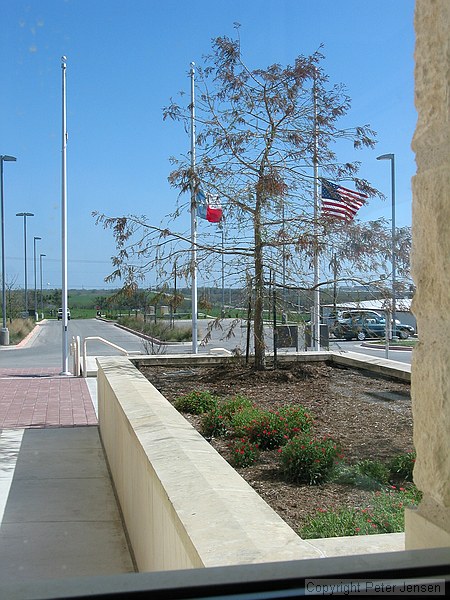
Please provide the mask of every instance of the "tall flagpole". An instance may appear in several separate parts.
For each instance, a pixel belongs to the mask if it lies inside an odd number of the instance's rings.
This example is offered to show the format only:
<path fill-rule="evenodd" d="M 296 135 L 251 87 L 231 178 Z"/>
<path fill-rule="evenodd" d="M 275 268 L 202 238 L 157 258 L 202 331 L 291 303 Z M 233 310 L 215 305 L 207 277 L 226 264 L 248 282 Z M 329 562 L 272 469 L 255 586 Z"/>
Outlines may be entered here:
<path fill-rule="evenodd" d="M 197 325 L 197 314 L 198 310 L 197 293 L 197 250 L 196 246 L 197 228 L 197 216 L 195 194 L 195 174 L 196 164 L 195 145 L 196 141 L 195 124 L 195 64 L 193 61 L 190 66 L 191 86 L 191 266 L 192 288 L 192 354 L 198 354 Z"/>
<path fill-rule="evenodd" d="M 66 170 L 66 151 L 67 141 L 66 118 L 66 56 L 61 57 L 62 79 L 62 196 L 61 201 L 62 209 L 61 213 L 62 217 L 62 320 L 62 375 L 70 375 L 68 367 L 68 351 L 69 347 L 68 340 L 68 331 L 67 270 L 67 193 Z"/>
<path fill-rule="evenodd" d="M 313 93 L 314 121 L 314 145 L 313 164 L 314 186 L 314 293 L 313 291 L 314 305 L 312 319 L 312 345 L 315 350 L 320 351 L 320 293 L 318 285 L 319 283 L 319 256 L 318 233 L 318 227 L 320 214 L 319 199 L 318 157 L 318 135 L 317 112 L 317 98 L 316 71 L 314 76 Z"/>

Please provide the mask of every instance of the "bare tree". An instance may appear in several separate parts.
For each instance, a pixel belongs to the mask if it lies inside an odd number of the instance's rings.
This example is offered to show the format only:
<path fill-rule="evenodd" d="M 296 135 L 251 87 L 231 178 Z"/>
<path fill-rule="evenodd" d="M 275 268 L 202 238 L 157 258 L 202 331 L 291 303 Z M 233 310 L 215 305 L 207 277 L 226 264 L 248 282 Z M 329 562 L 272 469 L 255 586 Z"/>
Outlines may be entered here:
<path fill-rule="evenodd" d="M 17 284 L 18 275 L 14 275 L 8 279 L 5 278 L 5 288 L 6 310 L 6 315 L 10 322 L 20 314 L 21 309 L 23 302 L 23 294 Z"/>
<path fill-rule="evenodd" d="M 252 272 L 255 369 L 265 369 L 265 348 L 263 330 L 263 304 L 269 269 L 280 272 L 280 261 L 287 265 L 285 287 L 311 287 L 311 263 L 315 250 L 325 255 L 332 246 L 341 266 L 368 273 L 385 269 L 389 256 L 386 224 L 381 221 L 365 223 L 340 223 L 327 219 L 313 223 L 313 160 L 317 161 L 322 177 L 340 181 L 351 181 L 356 188 L 369 196 L 380 195 L 366 180 L 357 177 L 359 166 L 358 162 L 339 162 L 334 144 L 339 140 L 348 140 L 355 149 L 375 146 L 375 134 L 368 125 L 351 128 L 338 126 L 350 108 L 350 100 L 342 85 L 331 86 L 321 65 L 323 57 L 320 52 L 296 58 L 293 65 L 274 64 L 264 69 L 251 69 L 243 62 L 239 36 L 235 39 L 219 37 L 212 41 L 212 54 L 204 58 L 204 65 L 197 68 L 196 121 L 198 150 L 195 172 L 192 171 L 189 155 L 172 158 L 173 169 L 168 180 L 180 193 L 175 211 L 161 227 L 150 223 L 145 217 L 129 216 L 112 217 L 96 213 L 97 221 L 113 231 L 118 249 L 110 279 L 121 278 L 127 286 L 150 271 L 157 269 L 160 277 L 169 279 L 173 260 L 177 260 L 178 274 L 189 280 L 191 267 L 189 259 L 190 236 L 173 228 L 174 220 L 191 205 L 184 194 L 201 188 L 220 197 L 226 214 L 227 244 L 221 248 L 214 229 L 203 233 L 198 243 L 198 265 L 204 274 L 217 268 L 217 254 L 224 253 L 227 259 L 227 269 L 237 277 Z M 182 96 L 180 102 L 171 101 L 164 111 L 164 118 L 181 122 L 188 131 L 190 123 L 190 101 Z"/>

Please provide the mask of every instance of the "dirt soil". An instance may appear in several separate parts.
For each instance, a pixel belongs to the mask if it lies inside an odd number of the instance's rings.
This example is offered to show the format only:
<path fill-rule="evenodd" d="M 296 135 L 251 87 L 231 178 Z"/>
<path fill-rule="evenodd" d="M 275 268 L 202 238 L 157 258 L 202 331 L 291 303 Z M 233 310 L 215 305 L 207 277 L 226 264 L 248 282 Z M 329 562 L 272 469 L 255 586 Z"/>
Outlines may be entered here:
<path fill-rule="evenodd" d="M 225 399 L 237 394 L 251 398 L 260 408 L 275 409 L 288 404 L 301 404 L 311 411 L 315 419 L 314 432 L 320 436 L 328 434 L 340 443 L 345 462 L 352 464 L 364 459 L 383 460 L 413 450 L 412 437 L 413 427 L 409 384 L 381 377 L 377 377 L 361 371 L 322 364 L 296 364 L 280 366 L 278 370 L 255 372 L 245 367 L 186 368 L 182 369 L 157 367 L 143 368 L 142 372 L 171 403 L 178 397 L 193 390 L 206 390 Z M 278 450 L 264 451 L 255 465 L 237 471 L 296 532 L 321 509 L 330 509 L 342 506 L 365 507 L 370 504 L 372 493 L 349 485 L 330 483 L 314 486 L 287 483 L 280 477 Z M 226 460 L 230 457 L 229 440 L 213 437 L 209 442 Z M 199 429 L 200 416 L 184 415 L 193 426 Z"/>

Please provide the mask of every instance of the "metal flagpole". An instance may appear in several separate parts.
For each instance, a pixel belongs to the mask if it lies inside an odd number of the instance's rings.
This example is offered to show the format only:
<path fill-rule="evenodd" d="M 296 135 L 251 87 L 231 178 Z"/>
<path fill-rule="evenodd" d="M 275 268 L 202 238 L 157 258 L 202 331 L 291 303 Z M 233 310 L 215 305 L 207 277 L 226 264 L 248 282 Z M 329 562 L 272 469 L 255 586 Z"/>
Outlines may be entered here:
<path fill-rule="evenodd" d="M 197 290 L 197 250 L 196 246 L 197 228 L 197 216 L 195 194 L 196 190 L 195 181 L 196 158 L 195 153 L 195 62 L 191 62 L 191 68 L 190 72 L 191 80 L 191 266 L 192 288 L 192 354 L 198 354 L 197 325 L 197 313 L 198 309 Z"/>
<path fill-rule="evenodd" d="M 221 248 L 222 252 L 221 257 L 221 283 L 222 289 L 221 310 L 221 317 L 224 318 L 225 316 L 225 292 L 224 283 L 225 281 L 224 274 L 224 220 L 223 214 L 219 224 L 221 231 Z"/>
<path fill-rule="evenodd" d="M 61 213 L 62 217 L 62 320 L 62 375 L 70 375 L 68 368 L 68 351 L 69 347 L 68 340 L 68 322 L 67 279 L 67 193 L 66 170 L 66 150 L 67 142 L 66 119 L 66 56 L 61 57 L 62 79 L 62 202 L 62 209 Z"/>
<path fill-rule="evenodd" d="M 283 197 L 282 202 L 282 261 L 282 282 L 283 286 L 282 297 L 282 313 L 286 313 L 286 263 L 285 240 L 285 202 Z"/>
<path fill-rule="evenodd" d="M 320 293 L 318 285 L 319 283 L 319 260 L 318 237 L 318 223 L 320 214 L 319 201 L 318 157 L 318 142 L 317 119 L 317 100 L 316 75 L 314 75 L 313 94 L 314 120 L 314 131 L 313 129 L 314 141 L 313 168 L 314 182 L 314 290 L 313 295 L 314 299 L 314 303 L 311 332 L 312 336 L 312 345 L 315 350 L 320 351 Z"/>

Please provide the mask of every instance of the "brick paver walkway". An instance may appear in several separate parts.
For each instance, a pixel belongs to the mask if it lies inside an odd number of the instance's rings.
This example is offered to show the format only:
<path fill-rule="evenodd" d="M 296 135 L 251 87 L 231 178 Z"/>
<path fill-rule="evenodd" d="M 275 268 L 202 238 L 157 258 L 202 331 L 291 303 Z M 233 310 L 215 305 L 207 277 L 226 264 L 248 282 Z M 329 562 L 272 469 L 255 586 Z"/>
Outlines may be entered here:
<path fill-rule="evenodd" d="M 60 376 L 57 369 L 25 369 L 0 369 L 0 428 L 55 427 L 68 427 L 92 425 L 97 425 L 97 419 L 88 388 L 85 379 L 67 376 Z"/>

